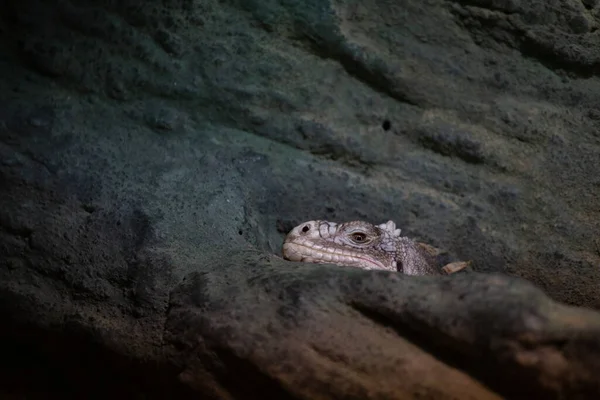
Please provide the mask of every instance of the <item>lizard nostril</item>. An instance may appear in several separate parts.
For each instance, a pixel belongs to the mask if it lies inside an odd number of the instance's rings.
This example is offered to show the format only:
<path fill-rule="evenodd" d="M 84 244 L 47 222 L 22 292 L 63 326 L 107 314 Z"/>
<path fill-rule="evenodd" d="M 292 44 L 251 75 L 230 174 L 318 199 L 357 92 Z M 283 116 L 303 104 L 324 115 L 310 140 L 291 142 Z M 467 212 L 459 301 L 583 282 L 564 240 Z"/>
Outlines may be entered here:
<path fill-rule="evenodd" d="M 308 232 L 310 229 L 310 225 L 306 225 L 302 228 L 302 232 Z"/>

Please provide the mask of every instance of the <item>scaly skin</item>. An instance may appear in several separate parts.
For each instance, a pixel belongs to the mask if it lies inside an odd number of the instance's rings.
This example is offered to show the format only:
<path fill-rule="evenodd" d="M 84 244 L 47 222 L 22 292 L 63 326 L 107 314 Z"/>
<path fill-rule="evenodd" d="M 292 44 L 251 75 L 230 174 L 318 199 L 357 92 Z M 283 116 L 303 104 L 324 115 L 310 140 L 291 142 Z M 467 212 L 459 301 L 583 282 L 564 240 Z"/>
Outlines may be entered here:
<path fill-rule="evenodd" d="M 320 220 L 306 222 L 292 229 L 287 236 L 283 245 L 283 258 L 293 261 L 334 264 L 372 270 L 373 269 L 398 271 L 408 275 L 437 275 L 442 274 L 442 270 L 448 274 L 464 268 L 469 263 L 455 263 L 449 264 L 441 270 L 437 267 L 433 254 L 434 249 L 429 246 L 418 243 L 406 237 L 400 237 L 400 229 L 396 229 L 395 223 L 391 220 L 384 224 L 376 225 L 361 221 L 354 221 L 341 224 Z"/>

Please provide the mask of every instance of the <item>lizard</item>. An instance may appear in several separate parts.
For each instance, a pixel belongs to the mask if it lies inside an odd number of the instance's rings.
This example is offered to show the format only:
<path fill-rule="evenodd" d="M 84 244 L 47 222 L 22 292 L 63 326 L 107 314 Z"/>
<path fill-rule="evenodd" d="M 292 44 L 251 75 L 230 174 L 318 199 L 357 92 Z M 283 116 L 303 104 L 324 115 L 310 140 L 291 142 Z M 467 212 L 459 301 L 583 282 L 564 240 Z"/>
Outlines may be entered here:
<path fill-rule="evenodd" d="M 407 275 L 439 275 L 455 273 L 469 266 L 470 262 L 459 261 L 450 263 L 439 269 L 436 257 L 440 252 L 435 247 L 401 236 L 401 230 L 396 228 L 396 224 L 392 221 L 376 225 L 362 221 L 352 221 L 339 224 L 323 220 L 315 220 L 305 222 L 295 227 L 287 234 L 282 247 L 284 260 L 297 261 L 355 267 L 368 270 L 385 270 L 402 272 Z"/>

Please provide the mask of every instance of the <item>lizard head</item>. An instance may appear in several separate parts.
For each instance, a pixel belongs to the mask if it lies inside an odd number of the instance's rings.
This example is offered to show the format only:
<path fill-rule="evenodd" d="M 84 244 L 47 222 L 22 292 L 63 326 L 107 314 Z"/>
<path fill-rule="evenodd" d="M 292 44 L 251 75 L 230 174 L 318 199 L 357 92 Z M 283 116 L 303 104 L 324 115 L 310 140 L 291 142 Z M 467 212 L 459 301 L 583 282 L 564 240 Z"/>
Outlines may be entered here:
<path fill-rule="evenodd" d="M 364 269 L 379 269 L 396 271 L 396 244 L 400 234 L 400 229 L 396 229 L 395 223 L 391 220 L 384 224 L 376 225 L 361 221 L 355 221 L 339 224 L 332 222 L 320 220 L 316 220 L 303 223 L 292 229 L 286 237 L 283 246 L 283 255 L 286 260 L 340 265 L 356 267 Z"/>

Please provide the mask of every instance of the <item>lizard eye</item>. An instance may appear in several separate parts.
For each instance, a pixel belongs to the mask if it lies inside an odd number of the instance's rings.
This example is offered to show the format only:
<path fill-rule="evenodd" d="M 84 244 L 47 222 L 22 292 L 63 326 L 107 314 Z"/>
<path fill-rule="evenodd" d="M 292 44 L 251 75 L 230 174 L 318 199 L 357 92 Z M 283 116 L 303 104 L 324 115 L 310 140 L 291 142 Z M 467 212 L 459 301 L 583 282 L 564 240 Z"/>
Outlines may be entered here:
<path fill-rule="evenodd" d="M 367 237 L 366 234 L 360 232 L 356 232 L 352 234 L 351 235 L 352 240 L 358 243 L 362 243 L 366 241 Z"/>

